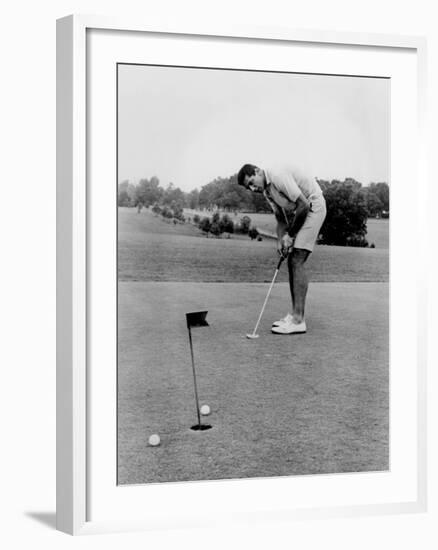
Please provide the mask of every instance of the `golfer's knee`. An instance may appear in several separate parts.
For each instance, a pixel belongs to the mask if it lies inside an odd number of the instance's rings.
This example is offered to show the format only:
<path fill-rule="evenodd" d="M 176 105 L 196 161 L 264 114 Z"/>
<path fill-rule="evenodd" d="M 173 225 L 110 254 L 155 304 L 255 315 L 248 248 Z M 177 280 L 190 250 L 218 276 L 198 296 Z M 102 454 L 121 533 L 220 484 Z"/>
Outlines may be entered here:
<path fill-rule="evenodd" d="M 306 261 L 308 257 L 309 253 L 309 251 L 302 249 L 293 249 L 292 253 L 289 258 L 290 262 L 292 268 L 295 269 L 302 267 Z"/>

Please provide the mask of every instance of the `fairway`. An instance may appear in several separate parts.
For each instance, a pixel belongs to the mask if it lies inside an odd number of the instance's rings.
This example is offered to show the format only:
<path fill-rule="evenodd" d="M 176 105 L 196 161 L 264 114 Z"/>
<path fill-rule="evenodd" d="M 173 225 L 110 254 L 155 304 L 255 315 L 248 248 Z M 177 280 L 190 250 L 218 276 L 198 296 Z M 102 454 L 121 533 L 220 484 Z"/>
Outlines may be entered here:
<path fill-rule="evenodd" d="M 230 238 L 206 238 L 197 227 L 189 223 L 175 225 L 164 221 L 147 210 L 137 214 L 136 209 L 119 208 L 118 221 L 118 275 L 120 281 L 241 282 L 262 282 L 271 281 L 277 260 L 276 245 L 274 240 L 266 239 L 261 242 L 252 241 L 246 236 L 234 235 Z M 308 261 L 308 265 L 312 282 L 387 282 L 389 278 L 389 250 L 384 248 L 360 248 L 329 246 L 317 246 Z M 278 281 L 288 281 L 287 269 L 282 269 Z"/>
<path fill-rule="evenodd" d="M 265 284 L 231 283 L 175 283 L 121 282 L 119 288 L 118 428 L 118 484 L 157 482 L 388 470 L 389 464 L 388 284 L 379 283 L 317 283 L 310 285 L 308 301 L 308 333 L 300 336 L 278 336 L 270 333 L 270 323 L 284 314 L 289 291 L 286 284 L 276 285 L 260 328 L 259 340 L 248 340 L 243 335 L 253 329 L 266 289 Z M 214 426 L 207 432 L 194 432 L 189 429 L 196 421 L 196 415 L 185 312 L 207 309 L 210 327 L 192 329 L 201 403 L 208 403 L 213 412 L 206 420 Z M 152 432 L 161 435 L 161 446 L 153 448 L 146 444 Z"/>

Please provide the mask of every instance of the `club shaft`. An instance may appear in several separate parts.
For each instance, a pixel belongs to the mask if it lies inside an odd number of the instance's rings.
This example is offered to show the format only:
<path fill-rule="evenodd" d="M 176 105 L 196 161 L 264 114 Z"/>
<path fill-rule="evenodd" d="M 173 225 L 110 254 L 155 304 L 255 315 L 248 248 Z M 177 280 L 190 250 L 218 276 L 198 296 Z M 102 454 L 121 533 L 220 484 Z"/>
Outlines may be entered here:
<path fill-rule="evenodd" d="M 197 385 L 195 366 L 192 340 L 191 331 L 190 327 L 188 328 L 191 356 L 192 368 L 194 383 L 194 390 L 195 394 L 196 408 L 198 420 L 198 424 L 201 425 L 201 418 L 199 404 Z"/>
<path fill-rule="evenodd" d="M 279 268 L 278 266 L 275 272 L 267 294 L 264 302 L 258 319 L 253 332 L 253 335 L 255 335 L 257 331 L 260 322 L 265 308 L 270 294 L 274 285 L 276 279 L 279 272 Z"/>

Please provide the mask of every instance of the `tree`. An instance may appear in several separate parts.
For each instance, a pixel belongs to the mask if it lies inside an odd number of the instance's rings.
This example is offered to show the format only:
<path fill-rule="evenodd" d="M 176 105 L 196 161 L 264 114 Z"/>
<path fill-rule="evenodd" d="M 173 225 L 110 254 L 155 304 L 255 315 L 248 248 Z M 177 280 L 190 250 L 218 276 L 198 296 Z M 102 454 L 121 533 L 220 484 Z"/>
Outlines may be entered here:
<path fill-rule="evenodd" d="M 251 218 L 248 216 L 243 216 L 240 221 L 239 228 L 239 232 L 243 234 L 248 234 L 251 224 Z"/>
<path fill-rule="evenodd" d="M 157 204 L 155 204 L 152 208 L 152 212 L 156 215 L 157 215 L 161 214 L 161 210 L 162 210 L 160 206 Z"/>
<path fill-rule="evenodd" d="M 136 186 L 127 180 L 123 180 L 118 186 L 118 206 L 134 206 L 136 203 Z"/>
<path fill-rule="evenodd" d="M 163 190 L 159 184 L 159 179 L 154 175 L 150 180 L 146 179 L 141 179 L 139 183 L 136 188 L 135 196 L 136 200 L 136 204 L 139 202 L 144 205 L 147 206 L 151 205 L 160 201 L 163 194 Z"/>
<path fill-rule="evenodd" d="M 207 209 L 211 207 L 212 203 L 212 189 L 211 184 L 207 184 L 201 188 L 201 190 L 199 194 L 199 205 L 201 208 L 205 208 Z"/>
<path fill-rule="evenodd" d="M 256 228 L 252 226 L 248 232 L 248 236 L 253 240 L 257 238 L 259 234 Z"/>
<path fill-rule="evenodd" d="M 368 188 L 364 188 L 363 190 L 369 217 L 376 217 L 381 215 L 383 208 L 383 204 L 377 195 L 374 191 Z"/>
<path fill-rule="evenodd" d="M 368 188 L 370 191 L 374 192 L 377 197 L 378 197 L 382 204 L 382 210 L 389 212 L 390 208 L 390 200 L 389 187 L 387 183 L 383 182 L 377 183 L 371 183 Z"/>
<path fill-rule="evenodd" d="M 199 223 L 199 229 L 208 235 L 209 231 L 210 233 L 211 224 L 210 219 L 207 217 L 203 217 Z"/>
<path fill-rule="evenodd" d="M 173 183 L 169 183 L 168 187 L 164 191 L 162 198 L 162 203 L 169 206 L 174 203 L 179 205 L 183 208 L 185 204 L 185 195 L 183 191 L 179 188 L 174 186 Z"/>
<path fill-rule="evenodd" d="M 184 214 L 184 210 L 182 206 L 179 202 L 172 201 L 170 207 L 172 211 L 173 215 L 173 217 L 177 220 L 184 222 L 185 220 Z"/>
<path fill-rule="evenodd" d="M 190 209 L 197 210 L 199 207 L 199 193 L 198 189 L 195 189 L 186 195 L 186 203 Z"/>
<path fill-rule="evenodd" d="M 171 209 L 167 206 L 166 205 L 161 209 L 161 213 L 162 217 L 168 219 L 173 218 L 173 213 Z"/>
<path fill-rule="evenodd" d="M 252 193 L 251 195 L 252 209 L 256 212 L 270 212 L 272 211 L 271 207 L 267 201 L 263 194 Z"/>
<path fill-rule="evenodd" d="M 206 209 L 219 208 L 230 211 L 234 211 L 240 209 L 254 210 L 252 199 L 252 193 L 244 188 L 237 185 L 237 175 L 235 174 L 230 177 L 224 178 L 219 177 L 210 182 L 202 187 L 199 196 L 199 206 Z"/>
<path fill-rule="evenodd" d="M 118 206 L 123 207 L 132 205 L 131 204 L 129 195 L 126 189 L 123 189 L 121 192 L 119 189 L 118 198 Z"/>
<path fill-rule="evenodd" d="M 211 232 L 214 236 L 219 237 L 221 233 L 222 233 L 220 223 L 217 221 L 215 221 L 211 223 L 210 230 L 210 234 Z"/>
<path fill-rule="evenodd" d="M 220 214 L 219 212 L 215 212 L 213 215 L 211 220 L 212 224 L 219 224 L 220 220 Z"/>
<path fill-rule="evenodd" d="M 353 180 L 349 179 L 343 182 L 334 180 L 325 187 L 324 194 L 327 206 L 327 215 L 324 223 L 321 229 L 321 236 L 320 243 L 327 244 L 345 246 L 368 246 L 365 236 L 367 231 L 366 224 L 368 212 L 364 195 L 361 191 L 361 185 Z"/>
<path fill-rule="evenodd" d="M 234 224 L 230 217 L 226 214 L 224 214 L 221 219 L 220 221 L 221 231 L 224 232 L 230 233 L 234 233 Z"/>
<path fill-rule="evenodd" d="M 231 190 L 222 197 L 220 201 L 221 208 L 228 211 L 233 211 L 240 208 L 241 204 L 241 198 L 238 192 L 234 190 Z"/>

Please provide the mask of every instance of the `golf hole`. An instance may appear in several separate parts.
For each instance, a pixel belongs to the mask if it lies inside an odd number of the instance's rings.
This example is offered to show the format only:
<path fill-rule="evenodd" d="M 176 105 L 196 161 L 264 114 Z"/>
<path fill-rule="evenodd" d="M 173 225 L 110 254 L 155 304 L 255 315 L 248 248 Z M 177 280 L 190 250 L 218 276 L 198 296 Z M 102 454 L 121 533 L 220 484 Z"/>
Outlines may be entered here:
<path fill-rule="evenodd" d="M 190 429 L 194 431 L 203 431 L 208 430 L 212 428 L 212 426 L 208 424 L 199 424 L 192 426 Z"/>

